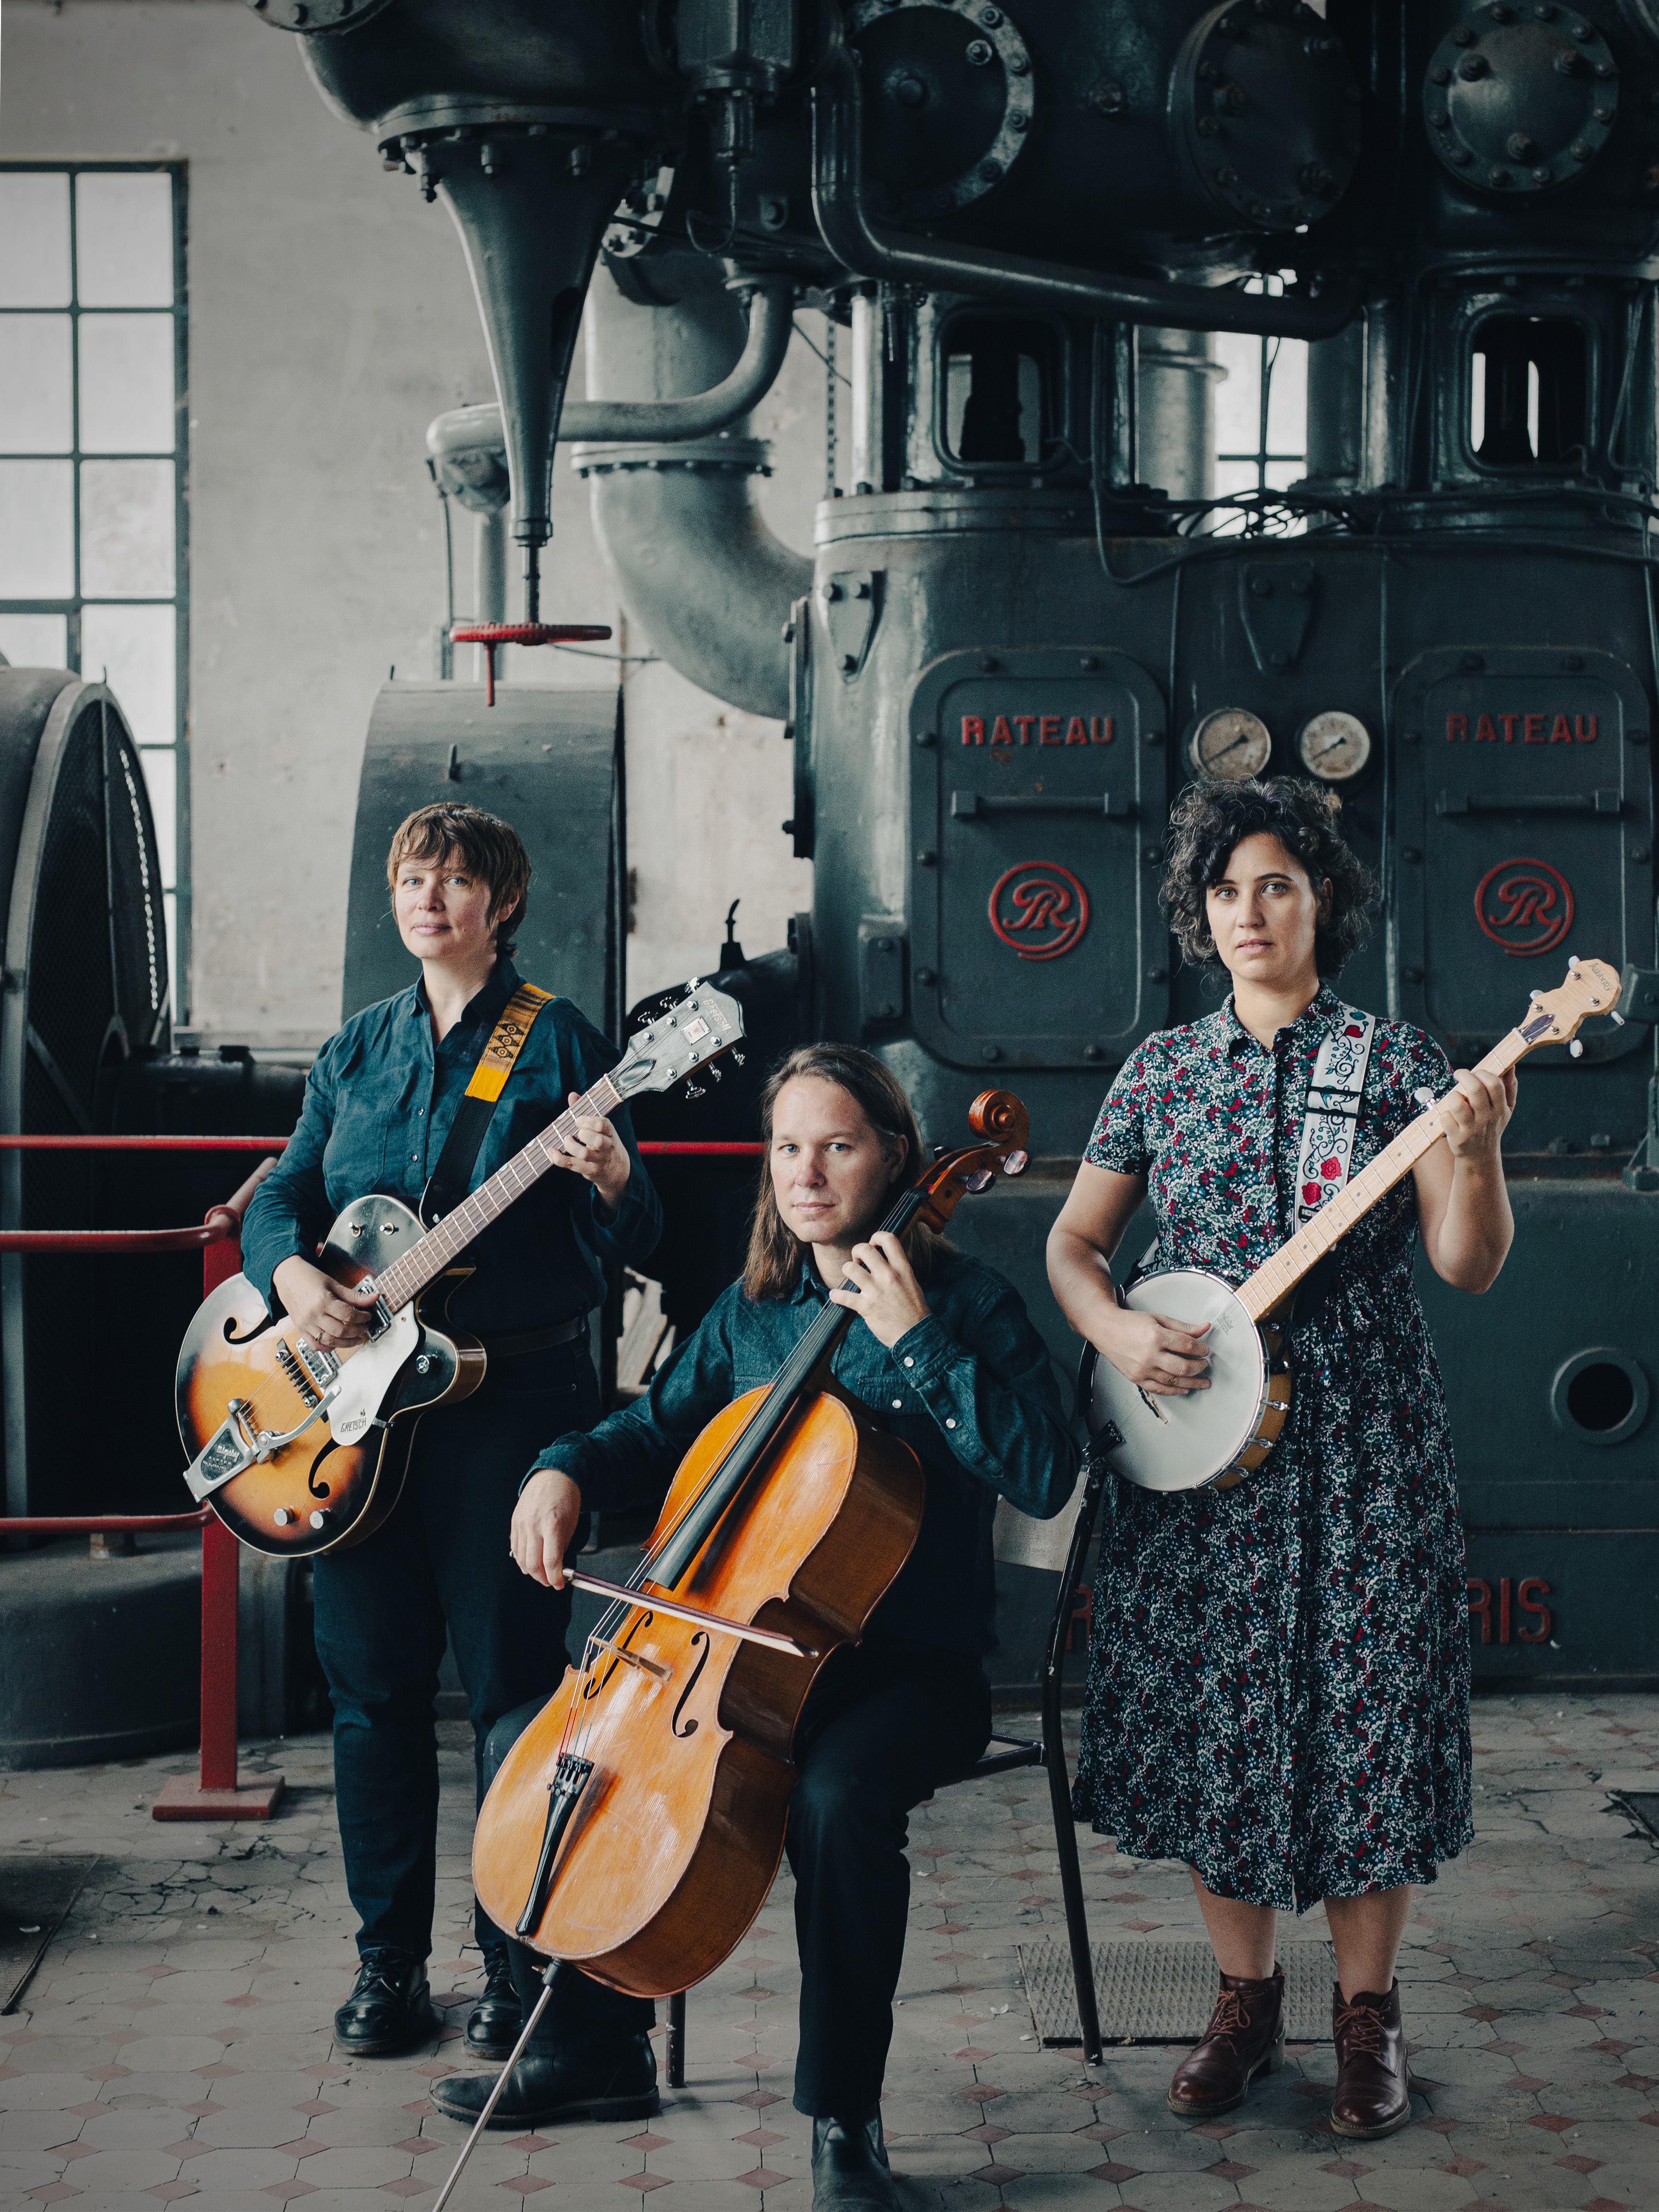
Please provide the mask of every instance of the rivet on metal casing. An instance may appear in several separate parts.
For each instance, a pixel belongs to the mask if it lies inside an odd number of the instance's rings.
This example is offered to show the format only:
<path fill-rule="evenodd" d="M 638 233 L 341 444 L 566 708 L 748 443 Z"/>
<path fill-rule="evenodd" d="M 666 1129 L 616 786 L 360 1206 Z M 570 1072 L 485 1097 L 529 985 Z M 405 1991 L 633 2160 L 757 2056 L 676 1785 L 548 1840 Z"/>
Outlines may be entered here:
<path fill-rule="evenodd" d="M 994 1062 L 1000 1060 L 1002 1055 L 1000 1048 L 993 1044 L 988 1044 L 981 1048 L 981 1059 L 988 1062 Z"/>

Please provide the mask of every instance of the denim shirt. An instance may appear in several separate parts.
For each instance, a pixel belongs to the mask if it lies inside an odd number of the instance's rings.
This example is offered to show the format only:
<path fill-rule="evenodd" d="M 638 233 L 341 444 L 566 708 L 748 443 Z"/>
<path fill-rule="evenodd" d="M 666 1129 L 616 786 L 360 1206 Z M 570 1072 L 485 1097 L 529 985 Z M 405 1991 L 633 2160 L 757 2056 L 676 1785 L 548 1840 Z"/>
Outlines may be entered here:
<path fill-rule="evenodd" d="M 978 1656 L 995 1648 L 992 1523 L 999 1494 L 1033 1517 L 1053 1517 L 1073 1495 L 1079 1464 L 1047 1350 L 1012 1284 L 991 1267 L 946 1249 L 925 1290 L 931 1312 L 888 1349 L 855 1317 L 835 1358 L 834 1376 L 918 1456 L 927 1486 L 922 1528 L 907 1563 L 871 1617 L 866 1641 L 908 1641 Z M 563 1470 L 582 1487 L 586 1505 L 600 1508 L 659 1494 L 702 1427 L 743 1393 L 768 1383 L 826 1302 L 823 1285 L 809 1259 L 790 1298 L 751 1302 L 738 1282 L 727 1289 L 642 1398 L 586 1434 L 571 1433 L 550 1444 L 536 1464 Z"/>
<path fill-rule="evenodd" d="M 286 1151 L 249 1206 L 242 1232 L 243 1272 L 270 1304 L 273 1271 L 288 1256 L 311 1256 L 341 1210 L 371 1191 L 391 1194 L 417 1208 L 481 1053 L 520 977 L 504 957 L 443 1041 L 435 1046 L 423 983 L 359 1012 L 323 1047 L 309 1074 L 301 1119 Z M 604 1221 L 593 1185 L 555 1166 L 466 1248 L 462 1262 L 476 1270 L 451 1300 L 450 1320 L 483 1336 L 533 1329 L 590 1310 L 605 1296 L 604 1261 L 642 1265 L 661 1234 L 660 1204 L 637 1153 L 625 1108 L 609 1117 L 631 1156 L 631 1175 L 613 1219 Z M 498 1102 L 471 1173 L 474 1189 L 568 1107 L 569 1091 L 586 1092 L 622 1055 L 566 999 L 541 1009 Z"/>

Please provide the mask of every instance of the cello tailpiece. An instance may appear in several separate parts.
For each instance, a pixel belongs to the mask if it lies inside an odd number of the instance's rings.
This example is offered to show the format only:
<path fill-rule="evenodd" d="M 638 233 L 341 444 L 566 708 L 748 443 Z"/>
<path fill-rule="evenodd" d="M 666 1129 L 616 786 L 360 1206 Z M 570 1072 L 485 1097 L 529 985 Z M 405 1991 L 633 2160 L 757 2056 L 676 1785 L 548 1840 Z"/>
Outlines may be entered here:
<path fill-rule="evenodd" d="M 526 1942 L 533 1935 L 545 1909 L 554 1863 L 560 1844 L 593 1770 L 593 1762 L 567 1753 L 559 1756 L 549 1790 L 549 1806 L 542 1846 L 528 1899 L 514 1932 Z"/>

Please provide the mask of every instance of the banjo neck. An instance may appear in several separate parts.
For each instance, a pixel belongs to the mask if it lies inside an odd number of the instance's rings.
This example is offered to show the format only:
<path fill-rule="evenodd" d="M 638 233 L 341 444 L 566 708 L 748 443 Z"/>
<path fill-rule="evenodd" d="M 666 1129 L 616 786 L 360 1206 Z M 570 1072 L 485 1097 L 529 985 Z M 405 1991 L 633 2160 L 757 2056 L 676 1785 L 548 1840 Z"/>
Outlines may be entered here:
<path fill-rule="evenodd" d="M 1280 1306 L 1316 1265 L 1439 1140 L 1443 1133 L 1437 1106 L 1425 1109 L 1327 1205 L 1240 1286 L 1237 1295 L 1253 1321 L 1259 1323 Z M 1528 1030 L 1547 1028 L 1547 1023 L 1528 1021 L 1522 1029 L 1512 1030 L 1478 1064 L 1475 1073 L 1498 1077 L 1508 1073 L 1537 1043 L 1552 1040 L 1527 1035 Z"/>

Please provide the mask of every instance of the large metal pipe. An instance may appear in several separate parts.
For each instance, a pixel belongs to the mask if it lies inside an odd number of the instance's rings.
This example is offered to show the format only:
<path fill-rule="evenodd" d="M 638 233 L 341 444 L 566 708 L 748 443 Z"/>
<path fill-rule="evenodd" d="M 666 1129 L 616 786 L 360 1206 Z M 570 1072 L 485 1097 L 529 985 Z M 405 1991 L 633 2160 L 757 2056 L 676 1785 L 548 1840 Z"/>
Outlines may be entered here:
<path fill-rule="evenodd" d="M 793 602 L 811 590 L 813 563 L 778 540 L 758 511 L 754 480 L 769 471 L 766 442 L 730 434 L 656 445 L 615 441 L 579 444 L 572 465 L 590 481 L 595 528 L 629 613 L 669 664 L 699 687 L 744 710 L 781 720 L 787 711 L 787 658 L 781 635 Z M 694 290 L 672 305 L 635 306 L 602 271 L 591 288 L 586 325 L 589 388 L 653 410 L 684 404 L 683 394 L 705 392 L 730 371 L 742 340 L 736 302 L 725 289 Z"/>
<path fill-rule="evenodd" d="M 748 299 L 748 335 L 734 367 L 709 389 L 684 397 L 645 401 L 566 401 L 555 435 L 557 442 L 613 441 L 658 442 L 704 438 L 727 428 L 759 404 L 775 383 L 787 353 L 793 325 L 793 288 L 787 282 L 744 280 L 736 289 Z M 500 404 L 488 403 L 449 410 L 434 420 L 428 430 L 428 449 L 441 465 L 467 454 L 504 453 L 505 435 Z"/>
<path fill-rule="evenodd" d="M 1205 501 L 1214 495 L 1214 387 L 1228 373 L 1213 357 L 1213 340 L 1209 333 L 1172 329 L 1143 328 L 1137 350 L 1137 473 L 1143 481 L 1166 492 L 1172 501 Z"/>

